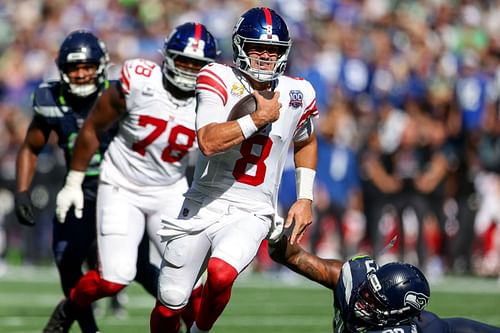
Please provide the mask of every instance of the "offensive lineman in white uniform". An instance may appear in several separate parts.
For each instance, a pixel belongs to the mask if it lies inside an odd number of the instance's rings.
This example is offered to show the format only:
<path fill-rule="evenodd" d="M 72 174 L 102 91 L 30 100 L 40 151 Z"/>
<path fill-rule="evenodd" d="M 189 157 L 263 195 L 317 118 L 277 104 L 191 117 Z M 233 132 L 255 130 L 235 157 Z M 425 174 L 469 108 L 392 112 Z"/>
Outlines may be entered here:
<path fill-rule="evenodd" d="M 134 59 L 125 62 L 122 69 L 120 84 L 109 89 L 98 101 L 85 123 L 75 144 L 75 151 L 65 185 L 58 195 L 56 214 L 62 222 L 68 210 L 74 204 L 76 216 L 81 215 L 83 200 L 81 185 L 86 167 L 99 142 L 99 134 L 113 123 L 119 120 L 119 131 L 107 150 L 101 169 L 97 203 L 97 234 L 100 271 L 90 271 L 80 279 L 68 298 L 57 307 L 50 319 L 61 327 L 60 332 L 65 332 L 78 312 L 78 308 L 119 292 L 133 280 L 136 272 L 137 249 L 146 228 L 157 249 L 164 253 L 160 238 L 155 234 L 161 227 L 161 214 L 176 216 L 183 202 L 182 194 L 187 191 L 188 185 L 185 173 L 190 153 L 197 151 L 195 128 L 195 101 L 194 93 L 197 72 L 205 65 L 213 61 L 218 53 L 216 41 L 204 26 L 198 23 L 187 23 L 177 27 L 165 41 L 163 52 L 165 58 L 162 66 L 144 59 Z M 199 303 L 198 298 L 193 300 L 193 307 L 183 318 L 188 326 Z M 201 295 L 201 287 L 193 291 L 193 299 L 196 294 Z"/>
<path fill-rule="evenodd" d="M 236 68 L 214 63 L 207 65 L 200 71 L 197 81 L 197 116 L 196 120 L 198 144 L 202 153 L 196 166 L 193 184 L 185 195 L 186 199 L 177 219 L 164 217 L 164 229 L 158 232 L 167 242 L 160 273 L 159 288 L 160 301 L 152 312 L 152 317 L 159 318 L 157 323 L 151 322 L 151 333 L 175 333 L 179 326 L 179 315 L 188 302 L 190 292 L 199 276 L 207 269 L 207 276 L 202 295 L 201 305 L 190 333 L 209 332 L 229 301 L 232 286 L 237 276 L 253 259 L 261 242 L 278 226 L 279 218 L 275 215 L 278 189 L 289 145 L 294 144 L 298 199 L 289 211 L 285 226 L 291 226 L 294 220 L 291 243 L 298 242 L 312 219 L 312 192 L 317 156 L 317 147 L 311 118 L 317 115 L 315 92 L 310 83 L 304 80 L 291 78 L 283 75 L 291 43 L 286 25 L 282 18 L 269 8 L 253 8 L 242 15 L 233 32 L 233 46 Z M 257 110 L 236 120 L 227 120 L 234 105 L 242 98 L 252 92 L 257 100 Z M 266 100 L 255 90 L 275 90 L 274 98 Z"/>

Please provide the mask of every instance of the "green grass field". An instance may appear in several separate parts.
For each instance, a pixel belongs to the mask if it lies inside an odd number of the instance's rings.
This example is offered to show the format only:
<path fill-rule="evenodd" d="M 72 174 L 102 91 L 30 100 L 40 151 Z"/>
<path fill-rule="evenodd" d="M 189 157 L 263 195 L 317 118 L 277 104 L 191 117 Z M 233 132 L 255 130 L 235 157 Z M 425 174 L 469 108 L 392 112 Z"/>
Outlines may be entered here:
<path fill-rule="evenodd" d="M 241 276 L 235 285 L 232 300 L 212 331 L 214 333 L 285 333 L 322 333 L 331 332 L 332 312 L 332 296 L 330 292 L 312 283 L 295 276 L 285 282 L 273 277 L 252 274 Z M 13 267 L 0 280 L 0 333 L 40 333 L 53 307 L 62 298 L 55 269 L 34 269 Z M 432 295 L 429 309 L 443 316 L 463 316 L 500 326 L 500 284 L 495 280 L 456 278 L 446 278 L 441 282 L 432 284 Z M 128 316 L 123 319 L 102 315 L 97 318 L 102 333 L 128 333 L 149 332 L 149 315 L 154 303 L 153 299 L 142 290 L 140 286 L 133 284 L 126 291 L 129 300 L 127 304 Z M 107 301 L 99 301 L 99 307 L 105 310 Z M 80 332 L 79 328 L 75 325 L 71 332 Z"/>

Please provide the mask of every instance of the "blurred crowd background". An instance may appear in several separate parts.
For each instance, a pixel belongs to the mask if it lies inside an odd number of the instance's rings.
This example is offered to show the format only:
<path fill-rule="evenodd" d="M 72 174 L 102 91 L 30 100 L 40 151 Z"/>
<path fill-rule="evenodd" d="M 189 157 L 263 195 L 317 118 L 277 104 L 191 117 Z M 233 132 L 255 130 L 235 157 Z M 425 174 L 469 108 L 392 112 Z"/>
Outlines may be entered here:
<path fill-rule="evenodd" d="M 323 257 L 347 258 L 358 252 L 367 252 L 381 260 L 401 259 L 419 265 L 433 278 L 446 273 L 498 276 L 500 271 L 500 142 L 500 1 L 458 0 L 399 1 L 395 0 L 276 0 L 265 1 L 182 0 L 1 0 L 0 8 L 0 257 L 10 262 L 38 265 L 51 263 L 50 238 L 55 196 L 62 183 L 65 171 L 64 161 L 54 142 L 41 155 L 32 191 L 32 198 L 37 208 L 37 225 L 33 229 L 19 225 L 13 213 L 13 192 L 15 188 L 15 157 L 31 117 L 31 93 L 42 80 L 59 78 L 54 62 L 60 43 L 69 32 L 82 28 L 93 30 L 107 45 L 112 63 L 110 74 L 117 74 L 124 59 L 142 57 L 161 63 L 160 47 L 173 27 L 186 21 L 200 21 L 217 37 L 222 52 L 219 62 L 232 63 L 231 31 L 239 15 L 251 7 L 263 5 L 276 9 L 288 23 L 293 42 L 287 69 L 289 75 L 307 78 L 316 88 L 320 118 L 316 124 L 319 141 L 319 157 L 315 193 L 315 220 L 302 244 Z M 292 160 L 285 171 L 280 195 L 280 208 L 283 215 L 294 200 L 295 184 Z M 277 269 L 267 258 L 264 248 L 252 268 L 263 271 Z"/>

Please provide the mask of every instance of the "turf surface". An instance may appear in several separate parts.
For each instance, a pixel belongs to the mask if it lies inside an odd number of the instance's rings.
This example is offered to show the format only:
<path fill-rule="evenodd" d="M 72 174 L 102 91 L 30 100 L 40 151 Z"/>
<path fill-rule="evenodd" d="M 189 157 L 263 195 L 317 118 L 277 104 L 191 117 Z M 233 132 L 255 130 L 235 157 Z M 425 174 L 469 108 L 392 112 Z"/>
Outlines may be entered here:
<path fill-rule="evenodd" d="M 240 277 L 235 286 L 232 300 L 211 333 L 305 333 L 322 333 L 331 332 L 332 312 L 332 295 L 328 290 L 290 274 L 285 275 L 286 279 L 279 279 L 277 275 L 267 275 L 247 274 Z M 57 273 L 53 268 L 28 268 L 12 267 L 4 276 L 0 277 L 0 333 L 40 333 L 54 306 L 61 297 Z M 447 277 L 442 280 L 432 284 L 432 295 L 429 309 L 443 316 L 463 316 L 500 326 L 500 285 L 496 280 L 488 279 Z M 106 313 L 108 300 L 98 302 L 98 322 L 102 333 L 149 333 L 149 315 L 154 303 L 153 299 L 143 291 L 140 286 L 134 284 L 126 289 L 127 303 L 127 316 L 121 319 Z M 81 332 L 76 325 L 71 332 Z"/>

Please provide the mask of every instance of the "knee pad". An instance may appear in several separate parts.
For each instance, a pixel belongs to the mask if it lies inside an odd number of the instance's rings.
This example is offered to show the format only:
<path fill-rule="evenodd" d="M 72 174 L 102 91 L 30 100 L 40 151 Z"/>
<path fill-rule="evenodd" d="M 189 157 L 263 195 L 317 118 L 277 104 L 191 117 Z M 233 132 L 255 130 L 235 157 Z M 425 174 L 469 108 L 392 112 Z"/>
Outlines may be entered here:
<path fill-rule="evenodd" d="M 136 267 L 135 265 L 130 266 L 130 265 L 123 263 L 119 263 L 121 264 L 116 265 L 114 269 L 114 276 L 113 280 L 116 280 L 123 284 L 129 285 L 131 281 L 133 281 L 135 276 L 137 272 Z"/>
<path fill-rule="evenodd" d="M 158 297 L 161 303 L 167 307 L 173 310 L 178 310 L 184 308 L 188 302 L 190 295 L 191 290 L 188 292 L 182 289 L 169 286 L 164 288 L 160 288 Z"/>

